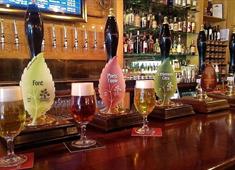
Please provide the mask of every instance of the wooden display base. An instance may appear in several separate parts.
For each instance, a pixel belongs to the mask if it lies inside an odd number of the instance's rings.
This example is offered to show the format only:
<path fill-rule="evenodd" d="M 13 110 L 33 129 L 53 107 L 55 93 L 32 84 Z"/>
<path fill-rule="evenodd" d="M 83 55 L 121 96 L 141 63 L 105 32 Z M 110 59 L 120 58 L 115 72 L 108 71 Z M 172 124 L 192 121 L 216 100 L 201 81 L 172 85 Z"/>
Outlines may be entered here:
<path fill-rule="evenodd" d="M 204 113 L 209 113 L 221 110 L 227 109 L 229 108 L 229 104 L 228 104 L 227 100 L 223 99 L 217 99 L 211 98 L 203 100 L 200 100 L 196 98 L 190 97 L 184 97 L 180 99 L 177 100 L 185 104 L 187 104 L 192 105 L 193 109 L 197 112 Z"/>
<path fill-rule="evenodd" d="M 23 149 L 33 147 L 37 147 L 42 145 L 46 145 L 52 143 L 58 143 L 67 140 L 77 139 L 81 136 L 78 133 L 78 132 L 77 128 L 74 123 L 67 121 L 60 121 L 62 120 L 58 121 L 54 124 L 45 126 L 33 127 L 26 127 L 19 135 L 15 137 L 14 143 L 15 145 L 15 149 Z M 2 139 L 2 141 L 6 146 L 6 141 Z"/>
<path fill-rule="evenodd" d="M 162 106 L 156 106 L 152 113 L 149 115 L 150 117 L 162 119 L 167 120 L 169 119 L 182 117 L 195 114 L 191 105 L 184 104 L 177 106 L 178 105 L 174 106 L 170 106 L 166 107 Z"/>
<path fill-rule="evenodd" d="M 106 114 L 96 114 L 92 121 L 89 124 L 95 127 L 107 132 L 109 131 L 116 130 L 122 128 L 128 127 L 130 126 L 142 124 L 143 120 L 143 117 L 138 113 L 128 113 L 124 114 L 118 114 L 112 115 Z"/>
<path fill-rule="evenodd" d="M 235 108 L 235 95 L 229 96 L 225 94 L 221 93 L 208 93 L 207 95 L 210 97 L 218 99 L 223 99 L 227 100 L 230 106 L 231 107 Z"/>

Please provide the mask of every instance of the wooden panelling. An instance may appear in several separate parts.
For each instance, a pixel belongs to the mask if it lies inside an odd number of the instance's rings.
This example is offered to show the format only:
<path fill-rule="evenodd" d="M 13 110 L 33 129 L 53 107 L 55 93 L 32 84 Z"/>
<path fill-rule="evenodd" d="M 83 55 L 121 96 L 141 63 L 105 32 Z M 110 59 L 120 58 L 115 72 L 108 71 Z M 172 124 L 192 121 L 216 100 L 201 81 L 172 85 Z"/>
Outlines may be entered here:
<path fill-rule="evenodd" d="M 45 58 L 49 59 L 86 60 L 106 60 L 106 53 L 103 48 L 104 38 L 104 30 L 106 19 L 107 19 L 108 9 L 103 9 L 99 4 L 98 0 L 86 0 L 87 4 L 87 10 L 88 16 L 87 23 L 81 22 L 65 22 L 53 20 L 48 20 L 44 19 L 44 27 L 45 49 Z M 19 16 L 7 15 L 0 15 L 1 18 L 4 19 L 5 35 L 6 36 L 5 41 L 6 43 L 3 49 L 0 46 L 0 58 L 18 58 L 25 59 L 29 58 L 29 53 L 24 31 L 24 18 Z M 14 43 L 14 39 L 13 20 L 16 19 L 17 27 L 18 28 L 20 45 L 19 49 L 16 49 Z M 56 32 L 57 48 L 55 49 L 52 48 L 52 25 L 55 24 Z M 79 47 L 77 50 L 73 48 L 74 42 L 74 25 L 78 28 L 78 35 Z M 63 48 L 64 34 L 63 30 L 64 24 L 67 28 L 68 49 Z M 88 44 L 89 48 L 87 50 L 83 48 L 84 44 L 84 30 L 86 29 L 88 33 Z M 94 44 L 94 25 L 96 28 L 97 34 L 98 48 L 96 49 L 93 48 Z M 122 36 L 122 31 L 119 35 Z M 121 3 L 121 1 L 117 1 Z"/>

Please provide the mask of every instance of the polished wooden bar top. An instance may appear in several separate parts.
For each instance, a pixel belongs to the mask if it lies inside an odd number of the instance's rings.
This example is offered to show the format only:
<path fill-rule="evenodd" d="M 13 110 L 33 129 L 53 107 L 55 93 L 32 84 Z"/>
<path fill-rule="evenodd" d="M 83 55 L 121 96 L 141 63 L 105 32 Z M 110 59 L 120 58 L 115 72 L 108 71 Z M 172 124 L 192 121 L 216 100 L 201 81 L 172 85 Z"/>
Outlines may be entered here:
<path fill-rule="evenodd" d="M 190 170 L 213 169 L 224 169 L 230 167 L 231 169 L 235 169 L 235 149 L 235 111 L 231 110 L 212 114 L 205 115 L 199 114 L 193 116 L 167 121 L 162 121 L 150 119 L 150 126 L 155 127 L 162 128 L 162 137 L 131 137 L 131 128 L 123 129 L 118 131 L 106 133 L 97 130 L 93 128 L 88 128 L 88 136 L 96 139 L 101 143 L 105 145 L 105 148 L 83 152 L 71 153 L 68 151 L 62 143 L 56 144 L 25 150 L 22 152 L 34 152 L 35 158 L 34 169 L 39 170 L 49 170 L 53 169 L 64 170 L 147 170 Z M 5 152 L 1 146 L 1 155 Z"/>

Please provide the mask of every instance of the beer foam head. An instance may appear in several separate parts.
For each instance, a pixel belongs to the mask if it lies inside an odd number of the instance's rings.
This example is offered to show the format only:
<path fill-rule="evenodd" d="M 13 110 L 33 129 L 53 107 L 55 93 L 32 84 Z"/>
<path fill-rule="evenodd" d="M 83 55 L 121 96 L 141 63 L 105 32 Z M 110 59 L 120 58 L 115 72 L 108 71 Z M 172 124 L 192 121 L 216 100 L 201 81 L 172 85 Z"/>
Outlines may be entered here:
<path fill-rule="evenodd" d="M 94 87 L 92 82 L 91 84 L 90 82 L 88 83 L 72 83 L 71 88 L 72 88 L 71 91 L 71 95 L 74 96 L 87 96 L 94 95 L 95 93 Z"/>
<path fill-rule="evenodd" d="M 152 80 L 136 80 L 136 83 L 135 88 L 147 89 L 151 89 L 154 88 L 154 81 Z"/>
<path fill-rule="evenodd" d="M 20 86 L 3 86 L 5 87 L 0 87 L 0 102 L 6 102 L 17 101 L 22 100 L 22 97 L 21 90 Z"/>

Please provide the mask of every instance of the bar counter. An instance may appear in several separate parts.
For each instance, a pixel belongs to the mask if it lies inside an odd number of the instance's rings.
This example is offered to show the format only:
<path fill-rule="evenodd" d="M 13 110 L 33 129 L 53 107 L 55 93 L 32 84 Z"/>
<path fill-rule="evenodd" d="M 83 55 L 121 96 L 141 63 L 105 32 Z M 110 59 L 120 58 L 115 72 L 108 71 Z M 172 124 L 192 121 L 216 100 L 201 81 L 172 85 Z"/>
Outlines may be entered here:
<path fill-rule="evenodd" d="M 150 119 L 150 127 L 157 127 L 162 129 L 162 137 L 131 137 L 131 128 L 128 128 L 117 131 L 106 133 L 90 127 L 88 129 L 87 135 L 94 138 L 101 143 L 105 145 L 105 148 L 98 149 L 84 152 L 70 153 L 69 152 L 62 143 L 49 145 L 26 150 L 21 152 L 34 152 L 35 157 L 34 162 L 34 170 L 47 170 L 51 169 L 62 170 L 90 170 L 145 170 L 191 170 L 216 169 L 235 168 L 235 110 L 227 110 L 216 113 L 207 115 L 199 114 L 193 116 L 165 121 L 161 121 L 154 119 Z M 5 153 L 5 150 L 1 146 L 1 155 Z"/>

